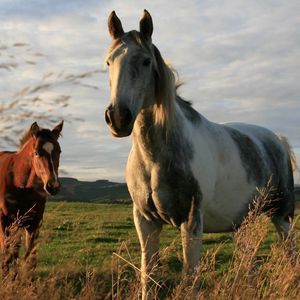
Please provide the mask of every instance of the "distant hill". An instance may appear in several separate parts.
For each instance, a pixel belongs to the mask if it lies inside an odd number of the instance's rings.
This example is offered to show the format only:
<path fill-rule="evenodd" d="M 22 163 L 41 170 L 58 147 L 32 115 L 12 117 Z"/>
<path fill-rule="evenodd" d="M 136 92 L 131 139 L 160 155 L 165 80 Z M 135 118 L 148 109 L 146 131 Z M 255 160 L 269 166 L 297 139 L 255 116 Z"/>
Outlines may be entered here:
<path fill-rule="evenodd" d="M 72 178 L 62 177 L 60 179 L 61 185 L 61 189 L 58 195 L 50 198 L 50 201 L 58 201 L 65 200 L 63 201 L 82 202 L 127 202 L 131 201 L 127 186 L 125 183 L 119 183 L 111 182 L 107 180 L 98 180 L 93 182 L 85 181 L 80 181 L 76 179 Z"/>
<path fill-rule="evenodd" d="M 129 193 L 127 187 L 126 183 L 121 183 L 111 182 L 107 180 L 98 180 L 93 182 L 85 181 L 80 181 L 76 179 L 72 178 L 63 177 L 60 178 L 61 184 L 61 189 L 58 195 L 50 198 L 50 201 L 60 201 L 85 202 L 131 202 Z M 295 197 L 297 201 L 300 201 L 300 185 L 295 185 Z"/>

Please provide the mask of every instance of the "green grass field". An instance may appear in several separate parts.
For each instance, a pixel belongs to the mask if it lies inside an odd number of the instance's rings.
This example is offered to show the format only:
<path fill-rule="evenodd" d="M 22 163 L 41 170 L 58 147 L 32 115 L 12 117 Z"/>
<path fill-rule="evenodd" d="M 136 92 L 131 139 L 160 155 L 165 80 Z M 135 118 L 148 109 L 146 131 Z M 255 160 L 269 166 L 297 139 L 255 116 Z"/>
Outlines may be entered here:
<path fill-rule="evenodd" d="M 102 265 L 111 262 L 113 252 L 118 252 L 125 243 L 129 250 L 131 255 L 134 260 L 139 256 L 139 244 L 133 222 L 132 211 L 132 206 L 125 204 L 99 204 L 85 203 L 49 202 L 47 206 L 39 240 L 39 270 L 45 271 L 71 264 L 79 267 L 98 268 Z M 233 238 L 231 233 L 223 233 L 219 234 L 204 234 L 202 252 L 222 244 L 222 251 L 219 258 L 222 264 L 227 262 L 231 257 L 233 246 Z M 161 247 L 164 248 L 171 245 L 180 252 L 180 231 L 173 227 L 166 225 L 163 230 L 161 238 Z M 270 223 L 270 232 L 264 244 L 266 251 L 272 242 L 278 240 L 274 227 Z"/>
<path fill-rule="evenodd" d="M 112 290 L 118 289 L 121 281 L 123 286 L 130 285 L 131 280 L 137 281 L 139 274 L 135 271 L 133 266 L 140 267 L 140 249 L 132 218 L 132 206 L 128 204 L 107 204 L 48 202 L 38 242 L 38 262 L 36 273 L 39 282 L 49 285 L 49 278 L 55 278 L 55 288 L 62 279 L 64 283 L 72 292 L 62 292 L 63 296 L 53 297 L 57 299 L 67 299 L 66 294 L 70 293 L 76 298 L 85 300 L 83 296 L 87 282 L 93 282 L 93 294 L 87 299 L 123 299 L 123 296 L 113 297 Z M 172 290 L 180 281 L 181 275 L 182 259 L 180 237 L 180 232 L 171 226 L 165 226 L 161 237 L 162 265 L 167 266 L 161 270 L 159 277 Z M 216 253 L 213 273 L 217 276 L 222 276 L 231 264 L 234 250 L 233 235 L 229 234 L 204 234 L 203 245 L 201 251 L 204 257 L 207 253 Z M 256 256 L 262 260 L 267 256 L 273 244 L 279 240 L 272 224 L 270 222 L 269 231 Z M 296 227 L 300 228 L 299 220 Z M 170 297 L 170 290 L 166 292 Z"/>
<path fill-rule="evenodd" d="M 37 271 L 46 274 L 55 271 L 65 270 L 75 272 L 81 272 L 84 270 L 91 270 L 95 272 L 110 272 L 112 261 L 118 258 L 113 253 L 120 253 L 124 258 L 139 267 L 140 250 L 139 245 L 133 222 L 132 213 L 132 206 L 124 204 L 101 204 L 79 203 L 69 203 L 65 202 L 57 203 L 49 202 L 47 206 L 43 224 L 40 235 L 38 252 L 39 262 Z M 203 240 L 202 253 L 221 246 L 217 254 L 217 270 L 222 271 L 231 260 L 234 248 L 233 237 L 231 233 L 225 233 L 221 234 L 205 234 Z M 165 262 L 170 268 L 170 270 L 180 274 L 181 266 L 181 254 L 180 233 L 177 229 L 166 225 L 162 233 L 161 240 L 161 248 L 168 252 Z M 270 231 L 266 239 L 260 252 L 262 256 L 270 249 L 270 245 L 275 241 L 278 241 L 278 237 L 272 224 L 270 222 Z"/>

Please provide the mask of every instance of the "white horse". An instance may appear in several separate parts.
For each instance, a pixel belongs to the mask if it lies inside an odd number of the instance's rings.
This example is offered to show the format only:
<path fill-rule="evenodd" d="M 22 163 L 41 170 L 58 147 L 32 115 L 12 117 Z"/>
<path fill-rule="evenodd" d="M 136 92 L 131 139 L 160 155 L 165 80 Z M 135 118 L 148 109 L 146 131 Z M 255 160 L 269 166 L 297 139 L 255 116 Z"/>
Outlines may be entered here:
<path fill-rule="evenodd" d="M 134 220 L 141 246 L 142 291 L 144 300 L 147 296 L 147 277 L 157 261 L 159 246 L 159 238 L 163 224 L 167 223 L 181 229 L 184 271 L 190 273 L 194 271 L 199 261 L 202 232 L 213 233 L 231 231 L 239 226 L 248 212 L 250 204 L 256 192 L 256 187 L 264 187 L 272 176 L 272 186 L 277 189 L 277 195 L 267 207 L 273 212 L 271 218 L 282 238 L 287 235 L 294 212 L 293 176 L 291 161 L 291 150 L 285 138 L 280 138 L 269 130 L 258 126 L 239 123 L 217 124 L 208 120 L 192 108 L 191 104 L 177 95 L 174 74 L 161 57 L 159 50 L 152 43 L 151 37 L 153 30 L 152 18 L 146 9 L 140 23 L 140 31 L 124 32 L 120 21 L 113 11 L 109 17 L 108 24 L 112 42 L 106 61 L 109 68 L 111 95 L 111 101 L 105 112 L 105 119 L 114 137 L 124 137 L 133 134 L 132 148 L 127 162 L 126 179 L 129 191 L 133 201 L 133 210 Z"/>

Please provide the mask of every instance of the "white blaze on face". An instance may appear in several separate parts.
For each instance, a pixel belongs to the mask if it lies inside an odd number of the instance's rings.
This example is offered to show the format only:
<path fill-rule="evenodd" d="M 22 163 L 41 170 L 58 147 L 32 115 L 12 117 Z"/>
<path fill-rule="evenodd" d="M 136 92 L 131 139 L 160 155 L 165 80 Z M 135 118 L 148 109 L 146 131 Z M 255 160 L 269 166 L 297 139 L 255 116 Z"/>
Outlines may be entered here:
<path fill-rule="evenodd" d="M 52 143 L 48 142 L 47 142 L 43 145 L 43 149 L 51 156 L 52 152 L 54 148 L 54 145 Z"/>
<path fill-rule="evenodd" d="M 52 152 L 54 148 L 54 145 L 52 143 L 48 142 L 47 142 L 43 145 L 43 149 L 50 155 L 50 161 L 52 168 L 53 173 L 55 181 L 59 180 L 58 179 L 58 177 L 55 171 L 53 162 L 52 157 Z"/>

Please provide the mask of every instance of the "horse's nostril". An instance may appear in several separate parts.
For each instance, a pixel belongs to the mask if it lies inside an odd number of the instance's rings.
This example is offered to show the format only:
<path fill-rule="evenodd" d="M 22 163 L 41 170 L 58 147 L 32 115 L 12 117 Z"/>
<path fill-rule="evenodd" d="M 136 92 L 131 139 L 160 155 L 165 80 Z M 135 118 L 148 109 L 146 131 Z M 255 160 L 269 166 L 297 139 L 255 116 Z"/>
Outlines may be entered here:
<path fill-rule="evenodd" d="M 120 105 L 113 106 L 109 105 L 106 109 L 104 113 L 105 120 L 107 124 L 110 128 L 113 135 L 116 136 L 120 137 L 127 136 L 131 133 L 133 120 L 133 116 L 131 112 L 127 106 L 122 105 L 118 104 Z"/>
<path fill-rule="evenodd" d="M 111 125 L 112 123 L 111 117 L 108 109 L 106 109 L 105 114 L 105 120 L 108 125 Z"/>
<path fill-rule="evenodd" d="M 46 190 L 49 194 L 54 195 L 58 193 L 60 186 L 60 185 L 55 186 L 55 185 L 48 182 L 46 185 Z"/>
<path fill-rule="evenodd" d="M 123 119 L 125 124 L 128 125 L 131 123 L 132 119 L 132 115 L 129 109 L 125 109 L 127 110 L 125 111 Z"/>

